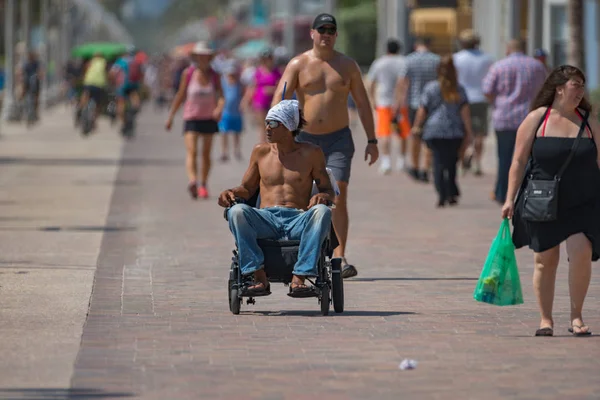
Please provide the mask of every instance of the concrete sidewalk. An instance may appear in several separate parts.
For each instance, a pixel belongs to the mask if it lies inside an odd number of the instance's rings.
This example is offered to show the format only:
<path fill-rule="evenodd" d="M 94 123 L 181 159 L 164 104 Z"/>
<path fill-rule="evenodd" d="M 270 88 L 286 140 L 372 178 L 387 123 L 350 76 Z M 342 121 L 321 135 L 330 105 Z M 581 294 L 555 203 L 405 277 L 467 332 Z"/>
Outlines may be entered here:
<path fill-rule="evenodd" d="M 102 120 L 96 134 L 83 140 L 73 128 L 71 112 L 62 105 L 42 114 L 40 123 L 28 131 L 23 124 L 5 124 L 0 141 L 0 347 L 2 358 L 0 365 L 0 386 L 42 388 L 53 387 L 68 388 L 81 338 L 82 327 L 86 317 L 100 243 L 105 229 L 105 221 L 121 154 L 122 139 Z"/>

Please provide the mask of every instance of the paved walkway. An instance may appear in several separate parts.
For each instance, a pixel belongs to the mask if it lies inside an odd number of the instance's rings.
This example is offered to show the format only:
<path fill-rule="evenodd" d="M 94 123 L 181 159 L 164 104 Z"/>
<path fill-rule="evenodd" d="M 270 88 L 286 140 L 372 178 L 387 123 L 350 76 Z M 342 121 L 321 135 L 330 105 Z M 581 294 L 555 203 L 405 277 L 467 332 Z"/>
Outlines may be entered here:
<path fill-rule="evenodd" d="M 227 307 L 226 282 L 233 241 L 215 199 L 220 190 L 238 184 L 246 163 L 214 164 L 210 200 L 193 202 L 187 196 L 180 125 L 170 133 L 162 131 L 163 117 L 146 110 L 137 139 L 125 144 L 117 173 L 112 178 L 121 140 L 107 131 L 83 141 L 72 134 L 68 121 L 31 134 L 9 136 L 7 143 L 26 141 L 15 161 L 1 142 L 2 179 L 1 224 L 0 302 L 12 305 L 13 312 L 2 311 L 0 333 L 9 326 L 14 339 L 0 342 L 0 351 L 15 353 L 0 369 L 0 398 L 40 398 L 249 399 L 533 399 L 595 399 L 600 391 L 600 343 L 597 336 L 579 340 L 568 335 L 567 256 L 561 261 L 555 304 L 556 338 L 533 338 L 539 317 L 531 286 L 532 256 L 527 249 L 517 252 L 526 304 L 516 307 L 494 307 L 473 302 L 472 292 L 491 241 L 500 225 L 499 208 L 487 199 L 494 177 L 460 179 L 463 195 L 460 207 L 436 210 L 434 189 L 429 185 L 415 184 L 403 175 L 379 176 L 361 160 L 366 139 L 358 130 L 355 135 L 357 149 L 350 191 L 351 228 L 348 258 L 359 267 L 359 277 L 345 282 L 346 312 L 322 318 L 316 299 L 290 299 L 282 285 L 273 286 L 274 294 L 244 308 L 240 316 L 231 315 Z M 53 298 L 82 298 L 95 264 L 94 289 L 77 356 L 70 365 L 66 357 L 53 368 L 37 361 L 45 349 L 38 347 L 50 340 L 38 332 L 53 331 L 57 342 L 67 336 L 60 326 L 47 326 L 62 310 L 44 297 L 61 287 L 60 282 L 47 288 L 40 284 L 27 292 L 20 292 L 14 279 L 28 280 L 56 265 L 85 265 L 86 278 L 62 279 L 63 287 L 80 288 L 80 297 L 67 292 Z M 600 331 L 600 278 L 595 274 L 586 303 L 586 323 Z M 30 375 L 44 376 L 51 369 L 62 369 L 60 375 L 72 374 L 69 385 L 47 376 L 36 383 Z M 114 185 L 105 223 L 97 223 L 107 192 L 98 187 Z M 81 229 L 39 230 L 49 226 L 101 226 L 100 232 Z M 419 361 L 416 371 L 402 371 L 397 367 L 405 357 Z M 85 315 L 81 307 L 72 314 L 74 337 Z M 34 160 L 58 158 L 71 160 L 53 166 Z M 2 227 L 37 226 L 36 233 Z M 247 155 L 255 136 L 245 135 L 244 144 Z M 97 263 L 91 260 L 101 238 Z M 494 163 L 491 151 L 486 165 Z M 34 317 L 42 309 L 45 318 Z M 29 180 L 29 186 L 16 191 Z"/>
<path fill-rule="evenodd" d="M 98 136 L 82 141 L 72 127 L 70 113 L 62 106 L 42 115 L 42 123 L 29 131 L 23 125 L 5 124 L 0 139 L 0 345 L 2 356 L 0 367 L 0 387 L 8 388 L 69 387 L 74 363 L 80 344 L 109 204 L 118 168 L 122 144 L 118 135 L 110 133 L 108 125 L 102 122 Z M 13 398 L 0 391 L 0 398 Z"/>

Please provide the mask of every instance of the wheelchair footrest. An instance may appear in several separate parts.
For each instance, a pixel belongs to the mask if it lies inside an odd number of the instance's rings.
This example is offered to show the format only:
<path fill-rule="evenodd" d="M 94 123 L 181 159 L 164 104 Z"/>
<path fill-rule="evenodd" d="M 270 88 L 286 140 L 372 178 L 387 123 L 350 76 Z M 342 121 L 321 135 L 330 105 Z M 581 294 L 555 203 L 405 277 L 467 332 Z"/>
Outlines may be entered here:
<path fill-rule="evenodd" d="M 304 298 L 319 297 L 320 295 L 320 291 L 317 287 L 313 286 L 311 286 L 311 287 L 293 290 L 292 288 L 288 294 L 289 297 L 298 298 Z"/>
<path fill-rule="evenodd" d="M 268 290 L 264 291 L 254 291 L 242 290 L 239 295 L 241 297 L 263 297 L 268 296 L 272 294 L 272 293 L 269 288 Z"/>

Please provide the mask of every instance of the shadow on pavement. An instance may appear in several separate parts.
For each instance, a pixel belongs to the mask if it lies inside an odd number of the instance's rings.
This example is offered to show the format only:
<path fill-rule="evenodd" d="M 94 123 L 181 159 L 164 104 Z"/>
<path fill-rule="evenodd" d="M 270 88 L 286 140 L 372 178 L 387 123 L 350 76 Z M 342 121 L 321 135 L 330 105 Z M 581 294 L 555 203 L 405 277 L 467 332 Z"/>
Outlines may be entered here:
<path fill-rule="evenodd" d="M 133 180 L 118 180 L 114 181 L 108 180 L 77 180 L 70 182 L 74 185 L 79 186 L 95 186 L 99 185 L 118 186 L 140 186 L 140 182 Z"/>
<path fill-rule="evenodd" d="M 428 278 L 424 277 L 386 277 L 378 278 L 351 278 L 344 282 L 363 282 L 386 281 L 476 281 L 479 279 L 476 277 L 446 277 L 440 278 L 432 277 Z"/>
<path fill-rule="evenodd" d="M 134 227 L 126 227 L 104 226 L 47 226 L 45 227 L 0 227 L 0 231 L 30 231 L 53 232 L 61 232 L 59 231 L 68 232 L 113 232 L 130 231 L 134 231 L 137 229 Z"/>
<path fill-rule="evenodd" d="M 134 397 L 134 393 L 116 392 L 108 392 L 98 389 L 68 389 L 46 388 L 20 388 L 0 389 L 0 398 L 4 400 L 66 400 L 70 399 L 74 400 L 97 399 Z"/>
<path fill-rule="evenodd" d="M 349 310 L 339 314 L 334 313 L 331 309 L 329 316 L 338 317 L 362 316 L 365 317 L 383 317 L 401 315 L 415 315 L 418 314 L 414 312 L 392 311 L 381 311 L 359 310 Z M 280 311 L 249 311 L 242 314 L 259 314 L 267 316 L 296 316 L 317 317 L 321 317 L 319 310 L 282 310 Z"/>
<path fill-rule="evenodd" d="M 0 157 L 0 165 L 19 164 L 39 166 L 88 166 L 92 167 L 101 166 L 118 166 L 122 165 L 133 166 L 181 166 L 181 161 L 177 160 L 161 159 L 141 159 L 137 158 L 123 159 L 95 158 L 38 158 L 16 157 Z"/>

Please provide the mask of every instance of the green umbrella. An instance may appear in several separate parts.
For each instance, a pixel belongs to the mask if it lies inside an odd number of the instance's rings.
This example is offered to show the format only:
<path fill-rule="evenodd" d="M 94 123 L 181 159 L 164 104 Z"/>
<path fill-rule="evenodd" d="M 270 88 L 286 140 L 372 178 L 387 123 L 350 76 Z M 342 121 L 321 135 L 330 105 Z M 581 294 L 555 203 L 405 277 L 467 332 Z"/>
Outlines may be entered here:
<path fill-rule="evenodd" d="M 102 42 L 95 42 L 91 43 L 88 43 L 75 47 L 71 50 L 71 56 L 78 58 L 89 58 L 93 56 L 97 53 L 101 54 L 107 58 L 111 58 L 116 57 L 126 52 L 129 47 L 125 44 L 120 43 Z"/>

